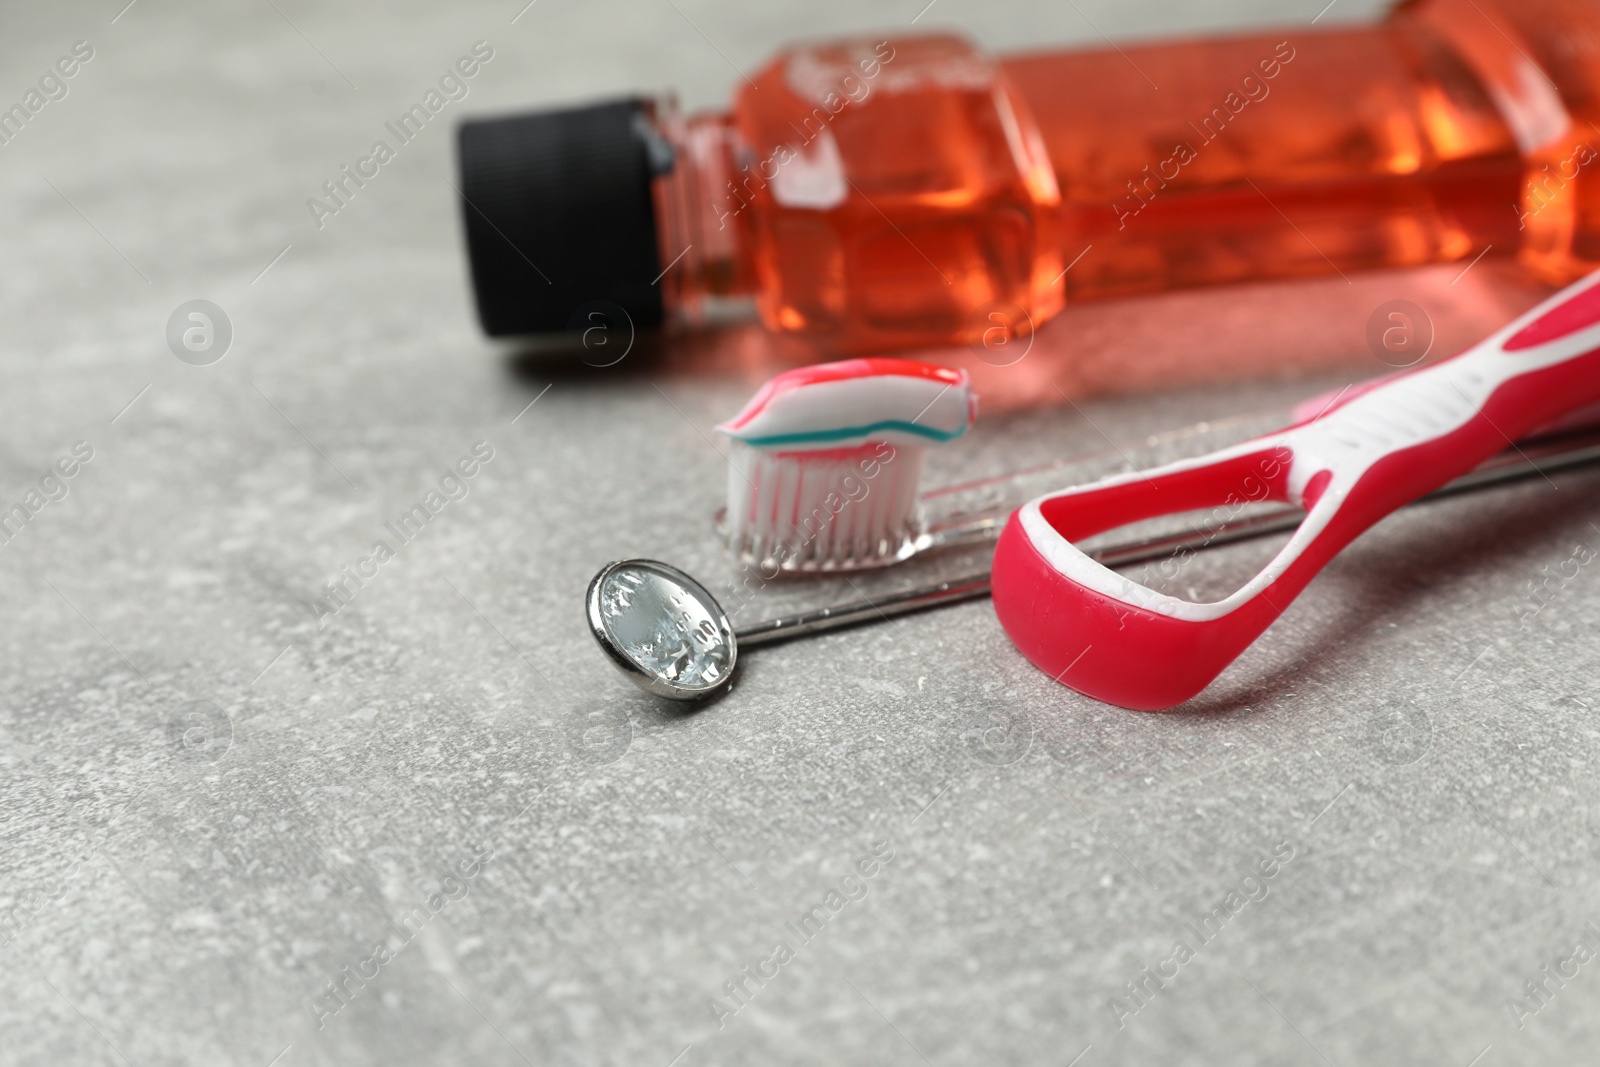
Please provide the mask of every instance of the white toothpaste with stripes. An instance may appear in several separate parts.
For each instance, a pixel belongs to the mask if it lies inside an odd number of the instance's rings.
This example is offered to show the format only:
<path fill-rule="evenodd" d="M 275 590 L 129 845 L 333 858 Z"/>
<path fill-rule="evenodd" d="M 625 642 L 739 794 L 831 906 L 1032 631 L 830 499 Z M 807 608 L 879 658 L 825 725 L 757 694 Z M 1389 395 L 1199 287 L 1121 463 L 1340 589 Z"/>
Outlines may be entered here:
<path fill-rule="evenodd" d="M 926 448 L 962 436 L 975 420 L 977 401 L 966 372 L 903 359 L 864 358 L 800 368 L 778 375 L 763 386 L 738 414 L 717 428 L 733 442 L 725 527 L 730 549 L 746 563 L 794 569 L 847 569 L 891 563 L 908 553 L 918 532 L 917 491 Z"/>

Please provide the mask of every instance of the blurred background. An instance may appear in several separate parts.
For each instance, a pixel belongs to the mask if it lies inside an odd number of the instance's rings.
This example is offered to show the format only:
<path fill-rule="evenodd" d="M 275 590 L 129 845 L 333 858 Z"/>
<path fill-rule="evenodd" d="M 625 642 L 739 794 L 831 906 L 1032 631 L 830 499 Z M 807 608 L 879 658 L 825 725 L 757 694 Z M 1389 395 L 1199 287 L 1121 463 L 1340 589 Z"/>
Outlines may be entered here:
<path fill-rule="evenodd" d="M 0 1064 L 763 1063 L 1548 1063 L 1594 1046 L 1600 976 L 1560 963 L 1600 944 L 1594 926 L 1600 796 L 1594 777 L 1597 579 L 1585 572 L 1529 622 L 1528 584 L 1591 542 L 1592 474 L 1396 517 L 1356 545 L 1197 703 L 1178 715 L 1138 716 L 1080 698 L 1026 665 L 983 602 L 753 656 L 733 694 L 701 712 L 664 708 L 617 680 L 586 634 L 579 601 L 590 575 L 609 559 L 653 555 L 723 579 L 728 568 L 710 528 L 727 473 L 710 431 L 775 370 L 811 358 L 752 324 L 641 341 L 624 365 L 603 369 L 479 333 L 462 248 L 453 129 L 464 118 L 636 92 L 675 91 L 686 110 L 725 107 L 738 80 L 795 39 L 953 29 L 993 52 L 1371 21 L 1386 3 L 955 0 L 757 5 L 688 0 L 319 6 L 295 0 L 113 2 L 10 6 L 0 17 L 0 108 L 20 102 L 68 56 L 76 69 L 0 148 L 0 504 L 30 512 L 0 546 L 0 943 Z M 1422 308 L 1440 356 L 1474 341 L 1552 291 L 1508 258 L 1172 293 L 1068 307 L 1011 374 L 960 348 L 935 356 L 972 367 L 991 417 L 929 472 L 936 485 L 1122 445 L 1172 427 L 1285 405 L 1396 365 L 1366 342 L 1374 311 L 1398 299 Z M 480 41 L 491 54 L 468 88 L 330 217 L 307 204 Z M 466 455 L 481 469 L 415 539 L 389 530 Z M 1189 932 L 1231 895 L 1248 900 L 1212 938 Z M 1200 577 L 1220 582 L 1260 565 L 1223 551 Z M 823 933 L 795 927 L 833 893 Z M 1197 950 L 1172 979 L 1169 964 L 1178 939 Z M 196 308 L 214 333 L 185 349 Z"/>

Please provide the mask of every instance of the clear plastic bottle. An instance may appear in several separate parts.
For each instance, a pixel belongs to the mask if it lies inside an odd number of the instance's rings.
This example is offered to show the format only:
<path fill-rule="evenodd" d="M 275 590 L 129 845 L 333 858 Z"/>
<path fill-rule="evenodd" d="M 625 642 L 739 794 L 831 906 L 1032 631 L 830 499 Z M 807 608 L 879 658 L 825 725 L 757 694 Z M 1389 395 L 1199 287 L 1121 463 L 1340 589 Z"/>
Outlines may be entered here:
<path fill-rule="evenodd" d="M 481 317 L 491 335 L 583 327 L 581 307 L 620 307 L 637 324 L 703 322 L 729 301 L 752 300 L 765 325 L 846 353 L 978 341 L 990 330 L 1032 329 L 1070 301 L 1178 287 L 1517 254 L 1544 279 L 1559 283 L 1600 265 L 1600 5 L 1591 0 L 1410 0 L 1377 24 L 990 58 L 956 36 L 932 36 L 806 44 L 782 52 L 741 86 L 729 111 L 684 117 L 666 100 L 640 100 L 465 125 L 461 131 L 463 207 Z M 598 156 L 596 116 L 608 107 L 612 132 Z"/>

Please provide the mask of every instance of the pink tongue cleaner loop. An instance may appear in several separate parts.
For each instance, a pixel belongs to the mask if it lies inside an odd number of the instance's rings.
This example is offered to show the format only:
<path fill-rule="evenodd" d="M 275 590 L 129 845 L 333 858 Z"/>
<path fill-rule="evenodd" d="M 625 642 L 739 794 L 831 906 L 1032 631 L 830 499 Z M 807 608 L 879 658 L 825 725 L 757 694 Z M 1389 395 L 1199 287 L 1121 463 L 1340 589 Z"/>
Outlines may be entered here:
<path fill-rule="evenodd" d="M 1014 513 L 997 547 L 991 588 L 997 616 L 1020 650 L 1051 677 L 1096 699 L 1143 711 L 1171 707 L 1199 693 L 1261 634 L 1336 553 L 1389 512 L 1458 477 L 1518 439 L 1600 407 L 1600 272 L 1558 294 L 1517 322 L 1453 358 L 1345 389 L 1276 434 L 1207 456 L 1046 495 Z M 1218 492 L 1228 489 L 1227 464 L 1244 451 L 1270 442 L 1291 452 L 1290 469 L 1307 516 L 1273 560 L 1235 594 L 1213 603 L 1193 603 L 1139 586 L 1107 569 L 1072 545 L 1078 536 L 1110 526 L 1100 521 L 1121 494 L 1159 491 L 1175 514 L 1194 503 L 1174 490 L 1211 477 Z"/>

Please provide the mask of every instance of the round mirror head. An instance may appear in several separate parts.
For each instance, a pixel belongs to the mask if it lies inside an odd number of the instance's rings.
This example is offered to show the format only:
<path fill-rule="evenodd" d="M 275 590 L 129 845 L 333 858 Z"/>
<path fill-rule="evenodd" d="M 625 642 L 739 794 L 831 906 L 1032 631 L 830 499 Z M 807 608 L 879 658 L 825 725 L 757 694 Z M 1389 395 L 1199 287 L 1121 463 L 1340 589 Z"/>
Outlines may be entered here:
<path fill-rule="evenodd" d="M 701 585 L 681 570 L 655 560 L 631 559 L 609 564 L 594 577 L 587 592 L 587 612 L 592 633 L 613 662 L 630 680 L 647 691 L 668 699 L 691 700 L 711 695 L 730 681 L 737 657 L 737 643 L 731 623 L 718 603 Z"/>

